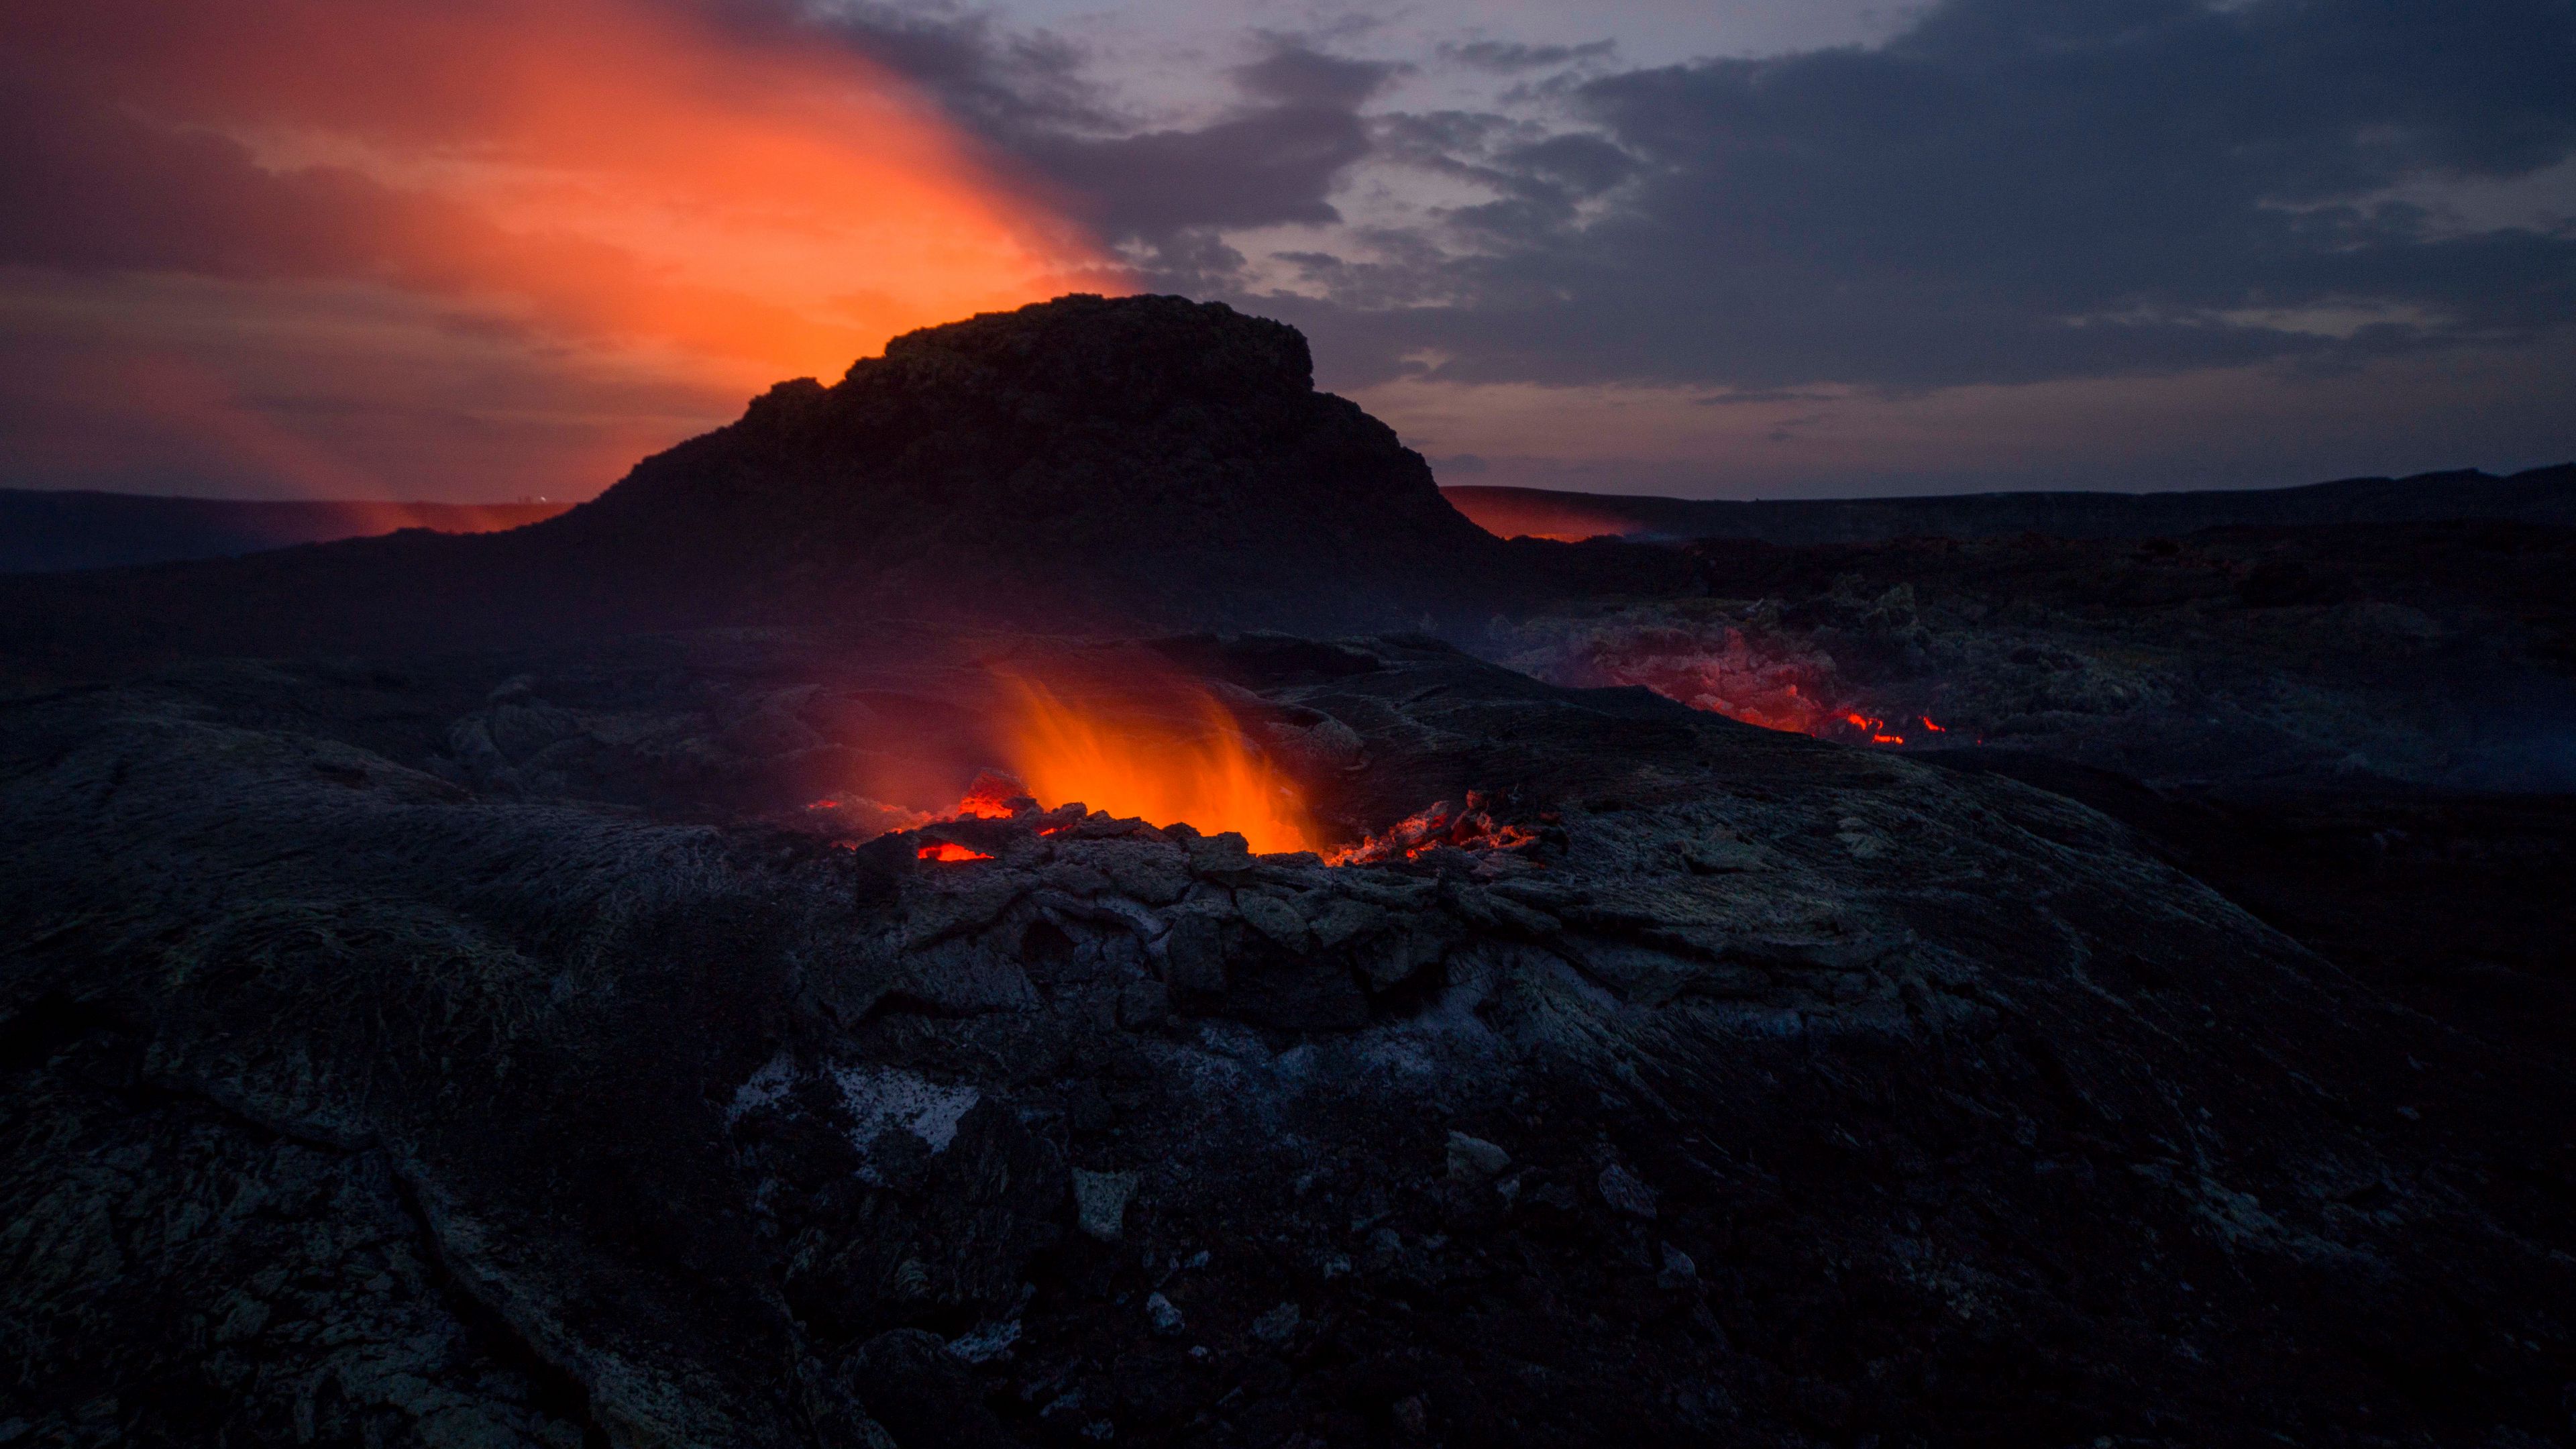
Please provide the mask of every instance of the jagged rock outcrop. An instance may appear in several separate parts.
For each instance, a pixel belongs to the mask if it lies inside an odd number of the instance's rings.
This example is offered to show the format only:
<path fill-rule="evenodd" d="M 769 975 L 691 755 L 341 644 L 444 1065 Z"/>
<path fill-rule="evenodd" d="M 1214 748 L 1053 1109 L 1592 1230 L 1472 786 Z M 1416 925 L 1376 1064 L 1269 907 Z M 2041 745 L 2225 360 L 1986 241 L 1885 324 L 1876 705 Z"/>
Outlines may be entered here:
<path fill-rule="evenodd" d="M 808 620 L 815 606 L 1031 620 L 1310 621 L 1445 612 L 1501 566 L 1505 553 L 1441 499 L 1426 463 L 1351 402 L 1315 391 L 1306 341 L 1293 327 L 1177 297 L 1071 297 L 900 336 L 828 389 L 808 379 L 782 384 L 754 402 L 740 423 L 648 460 L 599 500 L 530 535 L 578 552 L 613 552 L 738 607 Z"/>
<path fill-rule="evenodd" d="M 2564 1432 L 2571 1335 L 2564 1080 L 2387 1004 L 2061 796 L 1729 723 L 1634 691 L 1555 689 L 1419 640 L 1172 639 L 1154 652 L 1237 699 L 1245 725 L 1349 738 L 1315 792 L 1323 815 L 1379 825 L 1472 787 L 1529 832 L 1524 846 L 1346 867 L 1073 809 L 933 824 L 853 850 L 721 811 L 760 771 L 703 768 L 719 743 L 745 761 L 802 759 L 834 699 L 953 689 L 945 666 L 853 657 L 832 638 L 735 632 L 638 651 L 624 676 L 579 653 L 422 661 L 406 668 L 217 666 L 11 704 L 0 733 L 0 1307 L 8 1424 L 42 1443 L 998 1444 L 2146 1442 L 2537 1443 Z M 454 750 L 479 727 L 512 776 L 487 786 Z M 584 737 L 595 773 L 521 768 Z M 699 711 L 656 737 L 636 723 L 661 707 Z M 587 778 L 616 783 L 627 804 L 572 798 Z"/>

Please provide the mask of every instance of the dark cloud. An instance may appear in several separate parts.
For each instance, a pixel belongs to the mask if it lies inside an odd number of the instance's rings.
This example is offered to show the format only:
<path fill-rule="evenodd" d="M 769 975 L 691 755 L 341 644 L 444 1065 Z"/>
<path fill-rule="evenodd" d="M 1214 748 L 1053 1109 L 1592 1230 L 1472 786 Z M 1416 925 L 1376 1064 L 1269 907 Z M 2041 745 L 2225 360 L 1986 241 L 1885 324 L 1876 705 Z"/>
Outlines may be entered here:
<path fill-rule="evenodd" d="M 52 267 L 74 272 L 173 270 L 240 278 L 342 275 L 384 255 L 383 239 L 410 230 L 453 223 L 345 171 L 315 170 L 282 175 L 258 168 L 243 146 L 222 136 L 149 127 L 93 95 L 35 78 L 25 67 L 0 68 L 0 131 L 15 139 L 0 151 L 0 264 Z"/>
<path fill-rule="evenodd" d="M 1606 59 L 1615 51 L 1615 42 L 1607 39 L 1579 45 L 1531 45 L 1503 42 L 1483 41 L 1444 47 L 1443 54 L 1476 68 L 1506 73 L 1563 66 L 1582 61 Z"/>
<path fill-rule="evenodd" d="M 1339 175 L 1368 152 L 1368 131 L 1352 111 L 1324 106 L 1273 105 L 1190 130 L 1159 130 L 1103 139 L 1063 136 L 1028 137 L 1021 153 L 1053 180 L 1079 193 L 1083 213 L 1113 239 L 1164 240 L 1195 227 L 1247 227 L 1289 222 L 1330 223 L 1341 215 L 1325 198 Z"/>
<path fill-rule="evenodd" d="M 1699 406 L 1733 406 L 1768 405 L 1796 401 L 1831 401 L 1834 397 L 1831 393 L 1788 389 L 1771 389 L 1767 390 L 1743 390 L 1693 398 L 1692 402 Z"/>
<path fill-rule="evenodd" d="M 1290 37 L 1269 37 L 1270 53 L 1257 61 L 1235 68 L 1232 76 L 1247 94 L 1284 105 L 1354 111 L 1407 68 L 1395 64 L 1352 59 L 1319 52 Z"/>
<path fill-rule="evenodd" d="M 1371 151 L 1371 136 L 1358 111 L 1406 67 L 1333 55 L 1295 36 L 1261 34 L 1259 55 L 1228 73 L 1243 102 L 1208 124 L 1186 128 L 1136 126 L 1083 74 L 1087 56 L 1045 31 L 1006 28 L 986 13 L 943 5 L 863 3 L 815 7 L 806 0 L 715 0 L 737 26 L 800 27 L 851 46 L 929 90 L 1061 206 L 1114 243 L 1140 243 L 1152 254 L 1151 281 L 1191 289 L 1229 277 L 1243 259 L 1209 233 L 1218 229 L 1340 220 L 1326 197 L 1345 172 Z"/>
<path fill-rule="evenodd" d="M 884 0 L 841 0 L 825 8 L 804 0 L 674 0 L 681 4 L 704 3 L 716 17 L 738 30 L 772 36 L 783 33 L 823 37 L 854 48 L 934 94 L 952 115 L 1005 144 L 1052 130 L 1114 128 L 1117 118 L 1099 88 L 1082 75 L 1086 58 L 1078 48 L 1047 31 L 1004 27 L 991 14 L 950 4 L 888 3 Z"/>
<path fill-rule="evenodd" d="M 1260 299 L 1315 328 L 1349 380 L 1394 374 L 1407 353 L 1446 352 L 1442 375 L 1468 380 L 1720 382 L 1759 388 L 1832 380 L 1902 389 L 2298 358 L 2354 358 L 2416 347 L 2532 336 L 2576 317 L 2576 233 L 2523 229 L 2447 232 L 2433 212 L 2385 194 L 2404 183 L 2523 177 L 2576 152 L 2576 8 L 2562 0 L 2491 0 L 2471 7 L 2266 0 L 2223 8 L 2181 0 L 1948 0 L 1888 46 L 1638 70 L 1595 78 L 1575 91 L 1585 129 L 1537 144 L 1453 120 L 1403 130 L 1418 150 L 1451 133 L 1438 165 L 1486 179 L 1496 199 L 1449 214 L 1446 253 L 1435 261 L 1342 266 L 1350 293 Z M 1369 298 L 1435 295 L 1443 305 L 1382 308 Z M 1436 275 L 1398 283 L 1387 267 L 1430 267 Z"/>
<path fill-rule="evenodd" d="M 1231 72 L 1246 101 L 1234 113 L 1200 127 L 1101 135 L 1058 129 L 1029 130 L 1010 140 L 1017 155 L 1070 195 L 1070 209 L 1112 242 L 1140 243 L 1150 251 L 1146 280 L 1160 289 L 1199 292 L 1222 286 L 1235 276 L 1243 259 L 1214 235 L 1218 230 L 1294 223 L 1332 224 L 1343 218 L 1327 197 L 1349 169 L 1371 153 L 1373 137 L 1358 109 L 1399 73 L 1400 67 L 1333 56 L 1288 39 L 1271 37 L 1266 55 Z"/>

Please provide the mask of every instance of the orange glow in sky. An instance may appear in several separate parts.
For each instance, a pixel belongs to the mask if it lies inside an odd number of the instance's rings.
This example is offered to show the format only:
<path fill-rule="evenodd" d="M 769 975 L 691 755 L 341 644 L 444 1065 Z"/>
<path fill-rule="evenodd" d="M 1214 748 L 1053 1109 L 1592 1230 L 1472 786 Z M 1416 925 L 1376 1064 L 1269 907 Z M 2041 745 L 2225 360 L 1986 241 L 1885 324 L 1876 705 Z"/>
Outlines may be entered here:
<path fill-rule="evenodd" d="M 509 7 L 373 0 L 367 6 L 256 4 L 287 44 L 242 47 L 212 103 L 234 106 L 238 136 L 273 169 L 338 165 L 439 205 L 420 207 L 387 242 L 406 280 L 475 297 L 569 332 L 663 346 L 714 365 L 741 362 L 744 377 L 831 376 L 899 331 L 1054 295 L 1105 261 L 1078 231 L 1002 186 L 922 97 L 860 56 L 835 46 L 721 34 L 677 8 L 633 0 L 559 0 Z M 400 76 L 402 96 L 381 100 L 372 82 Z"/>
<path fill-rule="evenodd" d="M 974 141 L 907 84 L 825 34 L 726 20 L 695 0 L 366 0 L 192 0 L 186 5 L 103 0 L 22 16 L 14 43 L 48 61 L 98 112 L 145 131 L 193 175 L 149 189 L 220 216 L 224 241 L 178 271 L 256 284 L 248 307 L 325 310 L 359 287 L 427 303 L 457 334 L 460 355 L 500 334 L 565 375 L 654 378 L 732 406 L 777 379 L 808 374 L 828 380 L 899 332 L 1077 290 L 1122 291 L 1124 276 L 1091 237 L 988 164 Z M 221 379 L 232 364 L 211 347 L 188 364 Z M 586 496 L 614 477 L 565 480 L 562 491 Z M 421 343 L 346 338 L 351 353 Z M 297 344 L 328 349 L 327 327 L 306 326 Z M 331 477 L 327 461 L 303 459 L 299 475 Z"/>

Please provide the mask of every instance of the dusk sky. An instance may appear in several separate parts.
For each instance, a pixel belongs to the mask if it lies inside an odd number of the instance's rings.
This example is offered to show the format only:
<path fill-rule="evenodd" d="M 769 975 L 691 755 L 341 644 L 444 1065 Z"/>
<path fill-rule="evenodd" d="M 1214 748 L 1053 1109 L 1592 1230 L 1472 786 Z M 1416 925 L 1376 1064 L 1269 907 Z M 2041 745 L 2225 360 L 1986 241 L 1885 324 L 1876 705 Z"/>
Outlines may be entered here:
<path fill-rule="evenodd" d="M 2068 487 L 2233 486 L 2576 459 L 2576 0 L 1950 0 L 1913 6 L 1821 0 L 1433 0 L 1361 8 L 1216 0 L 1025 0 L 989 6 L 782 0 L 0 0 L 0 485 L 242 496 L 492 500 L 593 495 L 642 455 L 728 419 L 770 381 L 839 373 L 897 331 L 1071 291 L 1176 291 L 1294 322 L 1314 340 L 1320 385 L 1356 398 L 1433 459 L 1442 481 L 1729 497 Z"/>

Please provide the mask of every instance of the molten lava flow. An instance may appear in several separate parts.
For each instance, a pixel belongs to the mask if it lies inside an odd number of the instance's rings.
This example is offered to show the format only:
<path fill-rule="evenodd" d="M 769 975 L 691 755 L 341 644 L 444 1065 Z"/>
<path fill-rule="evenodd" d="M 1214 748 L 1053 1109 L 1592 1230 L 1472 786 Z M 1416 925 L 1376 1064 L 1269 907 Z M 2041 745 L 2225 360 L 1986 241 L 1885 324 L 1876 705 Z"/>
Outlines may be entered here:
<path fill-rule="evenodd" d="M 978 774 L 951 814 L 955 817 L 986 819 L 1004 819 L 1014 815 L 1014 801 L 1024 803 L 1030 792 L 1022 780 L 992 771 L 986 771 Z"/>
<path fill-rule="evenodd" d="M 1835 716 L 1829 692 L 1816 687 L 1827 679 L 1829 663 L 1781 653 L 1731 627 L 1715 640 L 1678 630 L 1643 630 L 1627 636 L 1597 640 L 1586 651 L 1584 674 L 1606 683 L 1640 685 L 1687 705 L 1769 729 L 1819 735 Z"/>
<path fill-rule="evenodd" d="M 1525 657 L 1515 664 L 1554 682 L 1579 685 L 1639 685 L 1685 705 L 1765 728 L 1846 742 L 1901 748 L 1909 742 L 1902 724 L 1893 730 L 1843 683 L 1833 657 L 1792 637 L 1730 625 L 1654 624 L 1597 626 L 1564 637 L 1552 650 Z M 1925 716 L 1918 716 L 1927 735 L 1949 732 Z"/>
<path fill-rule="evenodd" d="M 952 842 L 938 841 L 920 846 L 916 852 L 917 858 L 925 861 L 958 862 L 992 860 L 993 856 Z"/>
<path fill-rule="evenodd" d="M 1328 865 L 1380 864 L 1399 859 L 1413 860 L 1440 848 L 1476 851 L 1518 851 L 1537 845 L 1539 834 L 1521 825 L 1495 821 L 1486 797 L 1470 791 L 1465 809 L 1445 801 L 1412 815 L 1391 828 L 1327 856 Z"/>
<path fill-rule="evenodd" d="M 1008 675 L 1002 681 L 1010 766 L 1026 785 L 1027 793 L 1049 809 L 1073 800 L 1117 816 L 1134 816 L 1159 825 L 1185 823 L 1206 833 L 1238 831 L 1256 854 L 1314 849 L 1317 838 L 1294 784 L 1250 748 L 1223 707 L 1201 689 L 1185 690 L 1186 720 L 1111 717 L 1075 709 L 1042 683 Z"/>
<path fill-rule="evenodd" d="M 1865 735 L 1874 743 L 1886 745 L 1901 745 L 1905 742 L 1902 736 L 1886 732 L 1885 720 L 1866 716 L 1856 712 L 1845 713 L 1844 721 Z"/>

